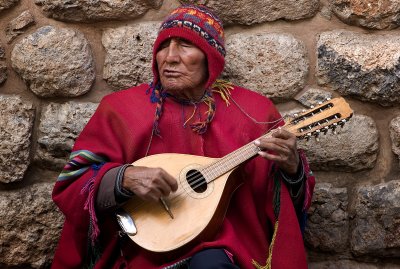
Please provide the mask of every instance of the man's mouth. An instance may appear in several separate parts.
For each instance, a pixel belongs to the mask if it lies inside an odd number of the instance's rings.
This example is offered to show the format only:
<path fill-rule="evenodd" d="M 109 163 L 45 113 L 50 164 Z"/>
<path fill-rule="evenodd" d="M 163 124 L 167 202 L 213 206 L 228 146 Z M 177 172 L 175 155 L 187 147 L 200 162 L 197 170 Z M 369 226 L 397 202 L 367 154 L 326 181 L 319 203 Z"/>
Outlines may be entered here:
<path fill-rule="evenodd" d="M 162 73 L 163 73 L 164 76 L 169 77 L 177 77 L 181 75 L 182 74 L 178 71 L 170 69 L 164 69 Z"/>

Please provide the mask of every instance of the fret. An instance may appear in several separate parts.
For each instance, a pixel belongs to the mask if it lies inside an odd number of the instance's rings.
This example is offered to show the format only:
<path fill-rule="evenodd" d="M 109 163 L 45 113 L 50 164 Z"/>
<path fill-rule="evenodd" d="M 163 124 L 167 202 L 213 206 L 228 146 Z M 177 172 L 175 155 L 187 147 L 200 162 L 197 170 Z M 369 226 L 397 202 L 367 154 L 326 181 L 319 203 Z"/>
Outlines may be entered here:
<path fill-rule="evenodd" d="M 258 151 L 258 147 L 254 143 L 253 141 L 234 151 L 213 163 L 202 169 L 201 171 L 208 183 L 219 177 L 229 171 L 236 167 L 242 163 L 257 155 Z"/>
<path fill-rule="evenodd" d="M 254 143 L 255 140 L 234 151 L 206 167 L 203 168 L 201 172 L 202 172 L 208 182 L 210 182 L 229 171 L 246 161 L 255 156 L 259 151 L 259 149 Z M 266 138 L 271 136 L 273 132 L 268 132 L 259 138 Z"/>

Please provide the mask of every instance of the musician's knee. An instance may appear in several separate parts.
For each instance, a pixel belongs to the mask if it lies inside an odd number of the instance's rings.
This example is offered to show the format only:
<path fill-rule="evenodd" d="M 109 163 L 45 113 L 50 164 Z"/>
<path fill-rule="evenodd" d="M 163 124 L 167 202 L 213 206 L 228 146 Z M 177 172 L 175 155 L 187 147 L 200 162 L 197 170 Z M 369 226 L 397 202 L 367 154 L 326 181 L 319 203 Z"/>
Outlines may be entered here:
<path fill-rule="evenodd" d="M 233 264 L 231 260 L 223 249 L 205 249 L 195 254 L 192 258 L 190 262 L 189 269 L 239 269 L 239 267 Z"/>

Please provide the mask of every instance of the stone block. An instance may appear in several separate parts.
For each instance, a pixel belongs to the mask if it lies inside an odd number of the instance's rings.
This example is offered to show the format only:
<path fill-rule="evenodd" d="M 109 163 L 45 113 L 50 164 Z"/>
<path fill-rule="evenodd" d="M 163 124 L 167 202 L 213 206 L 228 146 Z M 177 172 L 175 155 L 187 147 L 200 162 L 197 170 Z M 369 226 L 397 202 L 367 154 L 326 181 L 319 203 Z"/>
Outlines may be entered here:
<path fill-rule="evenodd" d="M 163 0 L 125 0 L 123 1 L 117 0 L 97 1 L 89 0 L 71 1 L 59 0 L 35 0 L 34 3 L 39 6 L 46 16 L 57 20 L 73 22 L 89 22 L 105 20 L 125 20 L 139 17 L 150 9 L 157 9 L 161 7 Z"/>
<path fill-rule="evenodd" d="M 39 132 L 37 152 L 35 158 L 35 162 L 41 166 L 53 170 L 61 171 L 69 158 L 71 151 L 76 139 L 85 126 L 96 109 L 98 104 L 92 103 L 88 103 L 66 102 L 68 103 L 61 104 L 51 103 L 43 108 L 42 111 L 41 121 L 39 127 Z"/>
<path fill-rule="evenodd" d="M 303 105 L 309 108 L 312 106 L 317 106 L 320 102 L 324 102 L 328 100 L 329 98 L 332 99 L 333 95 L 329 92 L 315 88 L 308 88 L 304 93 L 297 97 L 295 99 Z"/>
<path fill-rule="evenodd" d="M 28 9 L 22 13 L 16 18 L 9 22 L 6 27 L 6 38 L 8 43 L 11 43 L 16 37 L 25 32 L 28 27 L 36 23 L 33 16 Z"/>
<path fill-rule="evenodd" d="M 354 219 L 351 224 L 352 228 L 351 235 L 351 250 L 354 255 L 361 256 L 387 257 L 396 258 L 400 257 L 400 179 L 386 183 L 382 183 L 374 186 L 365 186 L 357 188 L 355 199 L 355 204 L 352 213 Z"/>
<path fill-rule="evenodd" d="M 6 81 L 8 76 L 7 73 L 7 68 L 4 62 L 0 61 L 0 85 L 1 85 Z"/>
<path fill-rule="evenodd" d="M 400 24 L 399 20 L 400 4 L 398 0 L 377 1 L 371 0 L 367 1 L 361 0 L 329 0 L 331 9 L 336 16 L 347 24 L 360 26 L 372 29 L 392 29 L 398 27 Z"/>
<path fill-rule="evenodd" d="M 400 162 L 400 115 L 399 117 L 395 117 L 390 123 L 389 129 L 390 133 L 391 140 L 392 144 L 392 150 L 395 155 L 397 155 L 397 156 Z"/>
<path fill-rule="evenodd" d="M 19 96 L 13 95 L 0 95 L 0 109 L 1 113 L 0 122 L 0 182 L 5 183 L 20 181 L 22 180 L 30 163 L 31 139 L 35 110 L 30 102 L 23 101 Z"/>
<path fill-rule="evenodd" d="M 12 6 L 16 5 L 19 1 L 20 0 L 0 0 L 0 12 L 2 12 L 2 11 L 12 7 Z"/>
<path fill-rule="evenodd" d="M 1 43 L 0 44 L 0 85 L 1 85 L 6 81 L 7 77 L 7 71 L 6 62 L 2 60 L 5 60 L 5 49 Z"/>
<path fill-rule="evenodd" d="M 317 13 L 319 6 L 319 0 L 300 0 L 296 1 L 286 0 L 277 1 L 271 0 L 249 0 L 245 1 L 241 0 L 227 0 L 223 1 L 213 0 L 186 0 L 180 2 L 205 4 L 217 13 L 225 25 L 232 24 L 239 24 L 250 25 L 282 19 L 289 20 L 298 20 L 312 17 Z"/>
<path fill-rule="evenodd" d="M 1 43 L 0 44 L 0 60 L 4 60 L 5 58 L 5 49 Z"/>
<path fill-rule="evenodd" d="M 144 23 L 139 23 L 131 27 L 122 27 L 114 29 L 108 29 L 103 33 L 102 42 L 106 52 L 103 76 L 107 83 L 118 90 L 123 89 L 143 83 L 150 83 L 153 77 L 152 68 L 152 54 L 153 44 L 157 36 L 158 29 L 161 23 L 153 22 L 146 22 Z"/>
<path fill-rule="evenodd" d="M 399 265 L 387 263 L 379 262 L 381 263 L 367 263 L 348 260 L 342 259 L 344 260 L 335 260 L 319 262 L 311 262 L 309 265 L 309 269 L 398 269 Z"/>
<path fill-rule="evenodd" d="M 15 70 L 22 78 L 26 83 L 28 88 L 34 93 L 40 97 L 74 97 L 82 95 L 89 91 L 95 79 L 94 61 L 89 43 L 82 34 L 76 30 L 60 28 L 56 28 L 52 26 L 43 26 L 34 33 L 24 38 L 17 43 L 12 50 L 11 59 L 12 65 Z"/>
<path fill-rule="evenodd" d="M 51 264 L 60 233 L 63 222 L 63 217 L 56 207 L 51 198 L 51 194 L 53 187 L 53 183 L 38 183 L 20 190 L 6 191 L 0 191 L 0 233 L 1 237 L 0 244 L 0 264 L 6 265 L 6 268 L 28 268 L 27 265 L 31 268 L 49 268 Z"/>
<path fill-rule="evenodd" d="M 342 253 L 348 248 L 349 240 L 349 222 L 347 205 L 348 207 L 348 196 L 346 188 L 335 188 L 330 184 L 322 183 L 316 185 L 314 192 L 312 204 L 309 210 L 308 220 L 305 232 L 305 243 L 311 248 L 317 251 Z"/>
<path fill-rule="evenodd" d="M 255 34 L 241 33 L 229 36 L 226 43 L 227 51 L 225 72 L 224 76 L 233 82 L 246 88 L 256 91 L 273 99 L 274 101 L 279 102 L 290 99 L 304 87 L 309 68 L 309 63 L 304 44 L 289 34 L 261 33 Z"/>
<path fill-rule="evenodd" d="M 320 34 L 317 44 L 318 50 L 316 75 L 318 84 L 329 87 L 337 91 L 342 95 L 349 95 L 364 101 L 377 103 L 383 106 L 395 105 L 400 103 L 400 79 L 399 75 L 400 69 L 400 55 L 398 51 L 400 44 L 400 36 L 396 34 L 363 34 L 341 30 L 326 32 Z"/>

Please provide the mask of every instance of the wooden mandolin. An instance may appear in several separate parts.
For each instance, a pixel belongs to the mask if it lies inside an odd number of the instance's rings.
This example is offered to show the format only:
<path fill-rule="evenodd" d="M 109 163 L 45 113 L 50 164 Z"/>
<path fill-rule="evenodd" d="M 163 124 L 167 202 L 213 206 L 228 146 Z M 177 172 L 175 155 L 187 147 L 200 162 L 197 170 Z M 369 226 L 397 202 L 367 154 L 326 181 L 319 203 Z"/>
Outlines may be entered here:
<path fill-rule="evenodd" d="M 157 202 L 146 202 L 134 197 L 123 207 L 123 211 L 117 213 L 117 218 L 122 228 L 136 244 L 147 250 L 155 252 L 165 252 L 175 250 L 187 244 L 197 238 L 210 236 L 222 222 L 233 192 L 241 184 L 235 175 L 238 166 L 247 160 L 257 155 L 259 149 L 252 140 L 251 142 L 221 158 L 210 158 L 199 156 L 169 153 L 148 156 L 133 162 L 134 166 L 160 167 L 177 178 L 179 187 L 177 191 Z M 299 138 L 309 138 L 335 129 L 338 125 L 342 126 L 354 113 L 343 98 L 335 98 L 294 116 L 285 123 L 281 128 L 285 129 L 294 134 Z M 272 136 L 273 130 L 261 136 L 266 137 Z"/>

